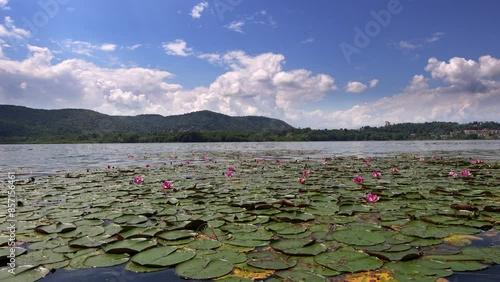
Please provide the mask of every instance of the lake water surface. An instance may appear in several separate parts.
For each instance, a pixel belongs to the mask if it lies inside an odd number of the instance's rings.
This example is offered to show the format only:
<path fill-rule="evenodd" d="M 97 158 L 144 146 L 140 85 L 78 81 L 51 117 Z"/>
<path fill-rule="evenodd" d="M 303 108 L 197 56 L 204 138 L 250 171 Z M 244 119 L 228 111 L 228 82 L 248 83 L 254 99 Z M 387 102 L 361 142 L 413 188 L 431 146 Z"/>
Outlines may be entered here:
<path fill-rule="evenodd" d="M 30 174 L 39 174 L 50 173 L 56 170 L 93 168 L 105 166 L 109 164 L 116 166 L 126 166 L 138 162 L 127 157 L 132 155 L 145 159 L 148 163 L 163 162 L 167 161 L 171 155 L 186 157 L 192 154 L 204 154 L 217 153 L 238 154 L 239 152 L 254 153 L 256 157 L 296 158 L 328 156 L 394 156 L 404 154 L 415 154 L 428 157 L 433 155 L 444 156 L 462 156 L 466 158 L 493 159 L 500 159 L 500 140 L 462 140 L 458 141 L 367 141 L 345 142 L 252 142 L 230 143 L 150 143 L 128 144 L 24 144 L 0 145 L 0 170 L 16 170 L 19 176 Z"/>

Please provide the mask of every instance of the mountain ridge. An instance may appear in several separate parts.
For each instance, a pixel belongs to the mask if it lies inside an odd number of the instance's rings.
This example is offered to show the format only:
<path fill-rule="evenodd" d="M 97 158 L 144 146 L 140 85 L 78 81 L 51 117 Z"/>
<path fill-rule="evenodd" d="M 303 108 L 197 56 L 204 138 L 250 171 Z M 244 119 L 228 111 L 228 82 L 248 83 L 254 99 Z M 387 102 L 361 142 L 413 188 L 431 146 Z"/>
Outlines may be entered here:
<path fill-rule="evenodd" d="M 157 114 L 142 114 L 133 116 L 109 115 L 86 109 L 69 108 L 65 109 L 35 109 L 23 106 L 9 105 L 0 105 L 0 136 L 6 137 L 15 136 L 45 135 L 72 134 L 112 134 L 132 132 L 140 134 L 151 134 L 165 132 L 188 131 L 213 131 L 236 132 L 249 132 L 267 130 L 287 130 L 295 128 L 285 122 L 277 119 L 259 116 L 253 116 L 235 117 L 206 110 L 176 115 L 164 116 Z"/>

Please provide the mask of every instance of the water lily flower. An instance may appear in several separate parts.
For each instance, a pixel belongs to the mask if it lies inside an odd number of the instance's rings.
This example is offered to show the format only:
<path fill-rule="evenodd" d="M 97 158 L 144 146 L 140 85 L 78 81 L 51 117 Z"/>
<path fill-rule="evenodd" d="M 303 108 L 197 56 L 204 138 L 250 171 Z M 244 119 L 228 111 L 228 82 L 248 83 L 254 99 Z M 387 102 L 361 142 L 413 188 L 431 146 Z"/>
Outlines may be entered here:
<path fill-rule="evenodd" d="M 367 158 L 369 161 L 373 160 L 373 156 L 372 158 L 371 156 Z"/>
<path fill-rule="evenodd" d="M 257 158 L 255 161 L 258 163 L 262 163 L 266 162 L 266 159 L 264 158 Z"/>
<path fill-rule="evenodd" d="M 457 173 L 453 171 L 452 170 L 449 174 L 449 176 L 451 176 L 455 178 L 456 176 L 457 178 Z"/>
<path fill-rule="evenodd" d="M 465 177 L 472 176 L 471 172 L 468 170 L 462 170 L 460 173 L 460 175 Z"/>
<path fill-rule="evenodd" d="M 233 172 L 230 171 L 225 174 L 226 176 L 226 177 L 230 178 L 234 176 Z"/>
<path fill-rule="evenodd" d="M 381 176 L 381 172 L 377 171 L 374 171 L 373 173 L 372 171 L 372 176 L 376 178 L 380 178 L 382 175 Z"/>
<path fill-rule="evenodd" d="M 483 161 L 479 159 L 475 159 L 477 160 L 473 160 L 472 163 L 473 164 L 478 164 L 483 163 Z"/>
<path fill-rule="evenodd" d="M 190 160 L 186 160 L 185 163 L 187 165 L 191 164 L 190 163 Z"/>
<path fill-rule="evenodd" d="M 420 162 L 425 162 L 425 158 L 423 157 L 421 157 L 420 160 Z"/>
<path fill-rule="evenodd" d="M 107 165 L 107 168 L 110 169 L 113 167 L 111 165 Z"/>
<path fill-rule="evenodd" d="M 145 167 L 147 168 L 150 168 L 150 165 L 148 164 L 147 163 Z"/>
<path fill-rule="evenodd" d="M 235 171 L 235 168 L 233 166 L 229 166 L 228 169 L 228 171 Z"/>
<path fill-rule="evenodd" d="M 207 154 L 204 158 L 205 161 L 210 161 L 210 158 Z"/>
<path fill-rule="evenodd" d="M 303 176 L 304 174 L 305 176 L 310 174 L 311 173 L 310 170 L 303 170 L 302 172 Z"/>
<path fill-rule="evenodd" d="M 304 178 L 298 178 L 299 183 L 301 184 L 305 184 L 306 183 L 306 179 Z"/>
<path fill-rule="evenodd" d="M 136 157 L 133 155 L 129 155 L 128 157 L 133 159 L 134 158 Z"/>
<path fill-rule="evenodd" d="M 371 163 L 367 161 L 367 162 L 364 163 L 364 165 L 368 167 L 371 166 Z"/>
<path fill-rule="evenodd" d="M 275 164 L 280 164 L 282 162 L 278 159 L 277 158 L 275 162 L 277 163 Z"/>
<path fill-rule="evenodd" d="M 144 182 L 144 178 L 140 177 L 135 177 L 134 180 L 135 183 L 140 183 Z"/>
<path fill-rule="evenodd" d="M 398 173 L 398 169 L 394 167 L 392 169 L 391 167 L 391 172 L 396 173 Z"/>
<path fill-rule="evenodd" d="M 360 177 L 355 177 L 353 180 L 354 182 L 359 184 L 363 182 L 364 180 L 364 178 Z"/>
<path fill-rule="evenodd" d="M 322 164 L 323 165 L 327 165 L 329 163 L 327 161 L 323 161 Z"/>
<path fill-rule="evenodd" d="M 380 198 L 379 196 L 375 194 L 370 193 L 366 195 L 365 196 L 364 198 L 366 202 L 371 203 L 377 202 Z"/>
<path fill-rule="evenodd" d="M 163 183 L 162 186 L 163 189 L 167 190 L 171 188 L 172 188 L 173 185 L 172 182 L 167 181 Z"/>

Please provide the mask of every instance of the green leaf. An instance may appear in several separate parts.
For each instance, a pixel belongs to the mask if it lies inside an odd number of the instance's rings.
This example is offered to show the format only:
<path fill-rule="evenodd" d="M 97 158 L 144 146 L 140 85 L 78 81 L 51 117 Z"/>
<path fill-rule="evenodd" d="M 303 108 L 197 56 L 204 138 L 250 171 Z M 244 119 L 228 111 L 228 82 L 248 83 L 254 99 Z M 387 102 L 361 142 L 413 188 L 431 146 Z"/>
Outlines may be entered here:
<path fill-rule="evenodd" d="M 223 276 L 231 272 L 234 266 L 229 262 L 225 260 L 219 259 L 199 258 L 195 258 L 177 265 L 175 269 L 176 274 L 183 278 L 192 279 L 212 279 Z"/>
<path fill-rule="evenodd" d="M 128 254 L 103 254 L 101 255 L 91 256 L 86 258 L 83 263 L 85 265 L 91 267 L 108 267 L 121 264 L 126 262 L 130 259 Z"/>
<path fill-rule="evenodd" d="M 188 260 L 192 258 L 196 255 L 194 251 L 185 249 L 180 249 L 179 251 L 177 247 L 169 246 L 164 247 L 156 247 L 139 253 L 133 256 L 131 259 L 134 263 L 147 267 L 161 267 L 172 266 L 177 264 Z"/>
<path fill-rule="evenodd" d="M 315 261 L 321 265 L 337 271 L 346 272 L 352 272 L 365 271 L 377 269 L 383 265 L 382 261 L 376 258 L 370 256 L 366 254 L 350 250 L 336 250 L 338 251 L 322 253 L 316 256 L 315 257 Z"/>

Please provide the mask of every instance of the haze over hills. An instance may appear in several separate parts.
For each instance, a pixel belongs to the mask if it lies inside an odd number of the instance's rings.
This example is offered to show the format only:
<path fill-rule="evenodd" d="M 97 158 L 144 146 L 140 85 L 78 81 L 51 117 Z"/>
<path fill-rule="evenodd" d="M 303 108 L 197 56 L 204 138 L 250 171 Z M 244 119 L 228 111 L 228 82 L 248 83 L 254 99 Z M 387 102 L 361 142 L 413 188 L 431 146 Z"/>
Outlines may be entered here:
<path fill-rule="evenodd" d="M 130 116 L 112 116 L 85 109 L 64 109 L 52 110 L 34 109 L 22 106 L 6 105 L 0 105 L 0 136 L 28 136 L 74 134 L 114 134 L 132 132 L 140 134 L 148 134 L 164 132 L 195 131 L 252 132 L 266 130 L 286 130 L 294 128 L 281 120 L 257 116 L 233 117 L 209 111 L 194 112 L 181 115 L 164 116 L 153 114 Z"/>

